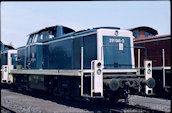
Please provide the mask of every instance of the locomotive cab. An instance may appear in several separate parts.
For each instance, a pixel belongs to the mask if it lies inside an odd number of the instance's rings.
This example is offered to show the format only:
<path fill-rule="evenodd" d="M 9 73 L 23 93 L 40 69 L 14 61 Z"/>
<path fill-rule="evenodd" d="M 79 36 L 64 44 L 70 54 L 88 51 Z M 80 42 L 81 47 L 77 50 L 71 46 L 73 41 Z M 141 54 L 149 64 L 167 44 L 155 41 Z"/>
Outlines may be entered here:
<path fill-rule="evenodd" d="M 47 58 L 48 50 L 47 52 L 48 45 L 43 43 L 47 42 L 52 41 L 62 37 L 63 36 L 70 33 L 74 32 L 74 30 L 70 28 L 63 26 L 57 25 L 59 26 L 54 26 L 46 28 L 30 34 L 27 36 L 28 40 L 25 46 L 18 48 L 18 60 L 17 64 L 20 69 L 43 69 L 47 67 L 45 63 L 47 62 L 46 59 L 48 60 Z"/>

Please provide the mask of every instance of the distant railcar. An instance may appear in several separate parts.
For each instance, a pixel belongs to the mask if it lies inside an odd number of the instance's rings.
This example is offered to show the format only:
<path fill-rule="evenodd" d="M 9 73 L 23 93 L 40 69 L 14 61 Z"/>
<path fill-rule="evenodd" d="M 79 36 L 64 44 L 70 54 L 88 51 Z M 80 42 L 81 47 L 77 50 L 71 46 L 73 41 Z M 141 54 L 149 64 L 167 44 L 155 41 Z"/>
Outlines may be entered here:
<path fill-rule="evenodd" d="M 134 44 L 135 47 L 144 47 L 144 48 L 135 48 L 135 57 L 136 67 L 144 67 L 143 60 L 144 62 L 145 57 L 150 60 L 152 61 L 152 67 L 153 71 L 152 75 L 154 79 L 155 77 L 156 83 L 157 83 L 155 88 L 154 89 L 155 94 L 162 97 L 163 96 L 167 98 L 170 98 L 171 80 L 171 35 L 163 35 L 155 36 L 158 34 L 157 31 L 151 28 L 147 27 L 139 27 L 131 30 L 132 31 L 135 33 Z M 140 62 L 138 62 L 138 57 L 140 58 Z M 138 49 L 141 51 L 139 53 Z M 145 53 L 146 50 L 146 55 Z"/>
<path fill-rule="evenodd" d="M 145 73 L 138 75 L 138 69 L 135 68 L 135 64 L 133 42 L 133 36 L 131 31 L 125 30 L 120 30 L 120 28 L 112 27 L 102 27 L 85 30 L 76 32 L 68 27 L 60 26 L 52 26 L 30 34 L 28 37 L 28 41 L 26 45 L 17 49 L 17 64 L 16 69 L 11 70 L 9 74 L 13 74 L 14 82 L 13 81 L 14 86 L 24 89 L 37 89 L 47 91 L 56 95 L 69 97 L 76 98 L 99 98 L 108 99 L 112 102 L 116 102 L 120 98 L 127 98 L 128 93 L 134 94 L 139 93 L 152 94 L 152 89 L 155 85 L 155 82 L 150 71 L 152 66 L 150 61 L 145 61 Z"/>
<path fill-rule="evenodd" d="M 9 75 L 10 70 L 15 69 L 16 67 L 17 52 L 17 50 L 13 50 L 15 49 L 11 50 L 5 50 L 1 51 L 1 55 L 0 53 L 1 59 L 1 83 L 6 84 L 11 84 L 13 81 L 13 77 L 10 73 Z"/>
<path fill-rule="evenodd" d="M 7 56 L 8 52 L 7 50 L 15 50 L 15 48 L 10 45 L 3 44 L 0 40 L 0 53 L 1 51 L 0 58 L 0 62 L 1 60 L 0 65 L 0 69 L 2 65 L 6 65 L 8 63 L 7 58 L 8 60 Z M 5 58 L 4 53 L 6 53 L 6 57 Z M 2 57 L 4 58 L 1 58 Z"/>

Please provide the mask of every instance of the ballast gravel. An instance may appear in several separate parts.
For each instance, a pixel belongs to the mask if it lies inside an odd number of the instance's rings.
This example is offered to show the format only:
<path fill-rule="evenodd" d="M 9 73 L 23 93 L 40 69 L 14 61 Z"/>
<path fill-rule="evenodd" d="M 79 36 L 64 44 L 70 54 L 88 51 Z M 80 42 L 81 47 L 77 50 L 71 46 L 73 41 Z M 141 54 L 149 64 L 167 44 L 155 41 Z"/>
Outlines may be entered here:
<path fill-rule="evenodd" d="M 72 113 L 88 113 L 88 111 L 86 110 L 81 109 L 72 107 L 70 106 L 62 105 L 51 101 L 38 98 L 37 98 L 30 96 L 21 94 L 14 92 L 9 91 L 7 90 L 1 89 L 1 104 L 6 106 L 12 109 L 14 109 L 20 113 L 64 113 L 68 112 Z"/>
<path fill-rule="evenodd" d="M 19 112 L 17 113 L 88 113 L 96 111 L 94 107 L 92 108 L 88 107 L 89 109 L 86 107 L 76 107 L 69 104 L 64 104 L 56 102 L 46 99 L 33 97 L 28 95 L 25 95 L 20 93 L 14 92 L 10 90 L 5 89 L 1 89 L 1 105 L 5 105 L 5 106 L 15 110 Z M 167 112 L 171 112 L 171 100 L 162 99 L 147 97 L 138 96 L 134 95 L 130 95 L 129 98 L 129 104 L 132 105 L 139 105 L 162 111 Z M 129 109 L 123 110 L 126 112 L 136 112 L 136 110 Z M 100 107 L 99 110 L 101 111 Z M 60 100 L 63 101 L 63 100 L 64 99 Z M 104 109 L 106 108 L 101 108 Z M 71 101 L 70 103 L 72 103 Z M 78 104 L 80 104 L 79 102 Z"/>
<path fill-rule="evenodd" d="M 154 109 L 166 112 L 171 112 L 171 100 L 163 99 L 155 98 L 147 97 L 132 95 L 130 95 L 129 98 L 129 104 L 132 105 L 139 105 L 151 108 L 152 109 Z"/>

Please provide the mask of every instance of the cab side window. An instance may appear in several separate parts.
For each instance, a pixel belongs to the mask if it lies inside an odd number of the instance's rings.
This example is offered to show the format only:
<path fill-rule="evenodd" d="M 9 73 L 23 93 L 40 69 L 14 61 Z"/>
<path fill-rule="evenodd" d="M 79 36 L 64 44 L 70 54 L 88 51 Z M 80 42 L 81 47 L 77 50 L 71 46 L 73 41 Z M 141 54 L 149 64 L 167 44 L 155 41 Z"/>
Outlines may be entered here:
<path fill-rule="evenodd" d="M 32 43 L 36 43 L 38 38 L 38 34 L 35 34 L 33 37 Z"/>
<path fill-rule="evenodd" d="M 43 41 L 43 35 L 44 34 L 40 33 L 38 34 L 37 35 L 37 42 L 39 42 Z"/>
<path fill-rule="evenodd" d="M 51 39 L 55 37 L 53 33 L 50 31 L 48 32 L 49 38 L 50 39 Z"/>
<path fill-rule="evenodd" d="M 53 36 L 52 31 L 45 31 L 44 34 L 44 40 L 46 40 L 54 38 L 54 34 Z"/>
<path fill-rule="evenodd" d="M 33 37 L 31 36 L 30 35 L 27 43 L 27 45 L 30 45 L 32 42 Z"/>

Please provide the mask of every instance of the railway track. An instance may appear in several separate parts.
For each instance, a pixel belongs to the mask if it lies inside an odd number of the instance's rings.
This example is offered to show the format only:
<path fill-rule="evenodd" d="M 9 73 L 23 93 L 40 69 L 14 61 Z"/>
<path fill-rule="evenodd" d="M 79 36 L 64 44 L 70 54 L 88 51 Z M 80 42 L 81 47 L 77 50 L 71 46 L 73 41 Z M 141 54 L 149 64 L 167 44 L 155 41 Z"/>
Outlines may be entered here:
<path fill-rule="evenodd" d="M 17 111 L 13 110 L 8 107 L 1 104 L 1 113 L 19 113 Z"/>
<path fill-rule="evenodd" d="M 36 97 L 34 98 L 39 98 L 44 100 L 48 100 L 58 104 L 72 107 L 77 108 L 78 108 L 92 112 L 102 112 L 119 113 L 128 113 L 132 112 L 147 113 L 166 113 L 163 111 L 158 110 L 154 109 L 151 109 L 151 108 L 139 105 L 130 105 L 124 102 L 118 102 L 118 103 L 114 105 L 110 105 L 105 102 L 107 101 L 80 101 L 74 100 L 70 101 L 66 99 L 58 98 L 60 97 L 55 97 L 41 93 L 28 92 L 24 91 L 15 90 L 14 92 L 15 92 L 29 96 Z M 14 110 L 12 113 L 16 113 Z"/>

